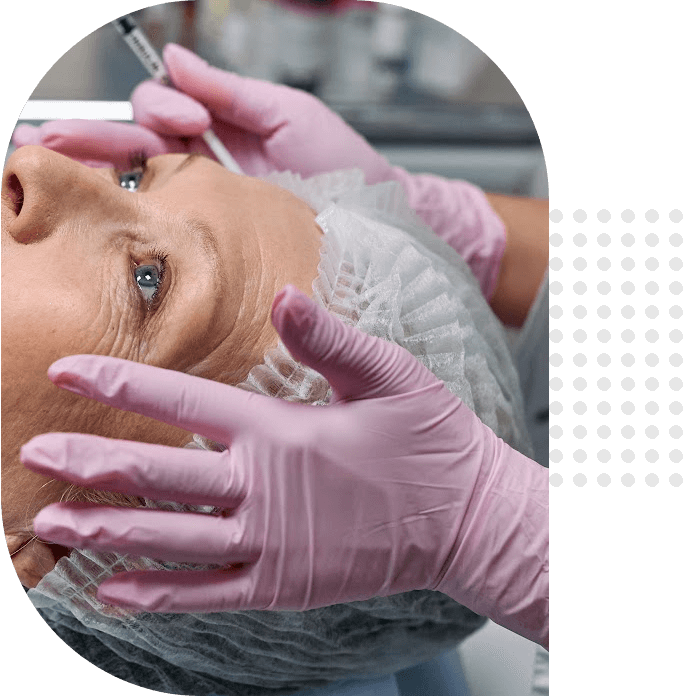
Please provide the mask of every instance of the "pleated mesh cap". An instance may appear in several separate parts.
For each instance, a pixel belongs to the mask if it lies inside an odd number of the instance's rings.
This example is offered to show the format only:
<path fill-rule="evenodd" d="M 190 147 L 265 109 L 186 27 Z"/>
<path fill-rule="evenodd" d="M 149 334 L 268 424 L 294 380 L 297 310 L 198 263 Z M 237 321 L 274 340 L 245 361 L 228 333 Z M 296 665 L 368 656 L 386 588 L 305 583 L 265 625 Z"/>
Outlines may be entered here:
<path fill-rule="evenodd" d="M 420 663 L 454 646 L 484 623 L 484 619 L 439 592 L 418 591 L 302 612 L 249 611 L 208 614 L 137 614 L 100 604 L 95 594 L 98 583 L 120 569 L 198 567 L 74 550 L 28 594 L 52 623 L 104 645 L 121 659 L 141 667 L 125 673 L 134 683 L 175 693 L 227 694 L 286 693 L 352 677 L 387 674 Z M 313 286 L 315 299 L 345 323 L 405 347 L 504 440 L 523 453 L 530 454 L 518 381 L 501 325 L 490 310 L 465 262 L 421 223 L 405 203 L 399 183 L 364 186 L 362 172 L 351 171 L 305 179 L 293 174 L 276 174 L 267 178 L 308 202 L 318 212 L 317 221 L 324 233 L 318 276 Z M 327 381 L 315 371 L 294 361 L 281 343 L 251 370 L 241 388 L 278 398 L 325 407 L 332 395 Z M 223 446 L 196 436 L 194 446 L 217 450 Z M 165 503 L 178 511 L 192 508 Z M 191 510 L 212 515 L 211 510 Z"/>

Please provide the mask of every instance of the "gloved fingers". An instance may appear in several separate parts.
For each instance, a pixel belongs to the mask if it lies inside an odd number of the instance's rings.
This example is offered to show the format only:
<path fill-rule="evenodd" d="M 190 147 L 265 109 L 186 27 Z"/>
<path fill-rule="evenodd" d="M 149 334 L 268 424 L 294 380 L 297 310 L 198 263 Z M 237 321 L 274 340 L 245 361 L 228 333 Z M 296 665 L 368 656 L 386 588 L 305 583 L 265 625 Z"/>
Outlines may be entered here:
<path fill-rule="evenodd" d="M 94 161 L 105 162 L 124 170 L 129 164 L 131 154 L 142 151 L 149 157 L 184 150 L 176 149 L 176 144 L 166 140 L 156 133 L 136 124 L 90 120 L 63 120 L 47 122 L 31 130 L 26 125 L 15 130 L 13 141 L 17 147 L 28 144 L 39 145 L 80 161 Z"/>
<path fill-rule="evenodd" d="M 209 380 L 166 369 L 106 356 L 86 355 L 74 355 L 57 360 L 48 370 L 48 376 L 57 386 L 125 411 L 132 411 L 203 436 L 229 447 L 236 435 L 245 433 L 263 434 L 261 424 L 270 418 L 275 411 L 291 404 Z"/>
<path fill-rule="evenodd" d="M 293 286 L 288 285 L 275 298 L 272 309 L 272 322 L 293 357 L 319 372 L 328 380 L 334 392 L 336 401 L 351 399 L 365 399 L 392 396 L 409 392 L 438 384 L 433 375 L 410 354 L 396 345 L 365 334 L 355 328 L 348 326 L 325 310 Z"/>
<path fill-rule="evenodd" d="M 220 516 L 198 513 L 168 511 L 164 510 L 110 507 L 87 503 L 72 502 L 52 504 L 41 510 L 34 519 L 34 531 L 40 539 L 69 547 L 138 555 L 167 561 L 222 565 L 253 562 L 259 559 L 260 549 L 253 539 L 261 533 L 257 530 L 247 538 L 243 517 L 238 514 L 234 516 Z"/>
<path fill-rule="evenodd" d="M 169 136 L 188 137 L 199 136 L 211 127 L 211 116 L 205 107 L 195 99 L 175 89 L 161 84 L 153 80 L 148 80 L 138 85 L 131 96 L 134 118 L 137 123 L 159 134 Z"/>
<path fill-rule="evenodd" d="M 221 453 L 118 440 L 77 433 L 46 433 L 33 438 L 21 448 L 20 457 L 22 464 L 31 470 L 49 477 L 63 479 L 80 486 L 105 491 L 111 491 L 158 500 L 171 500 L 183 503 L 229 508 L 236 508 L 245 497 L 245 477 L 242 468 L 232 466 L 228 452 Z"/>
<path fill-rule="evenodd" d="M 41 133 L 40 126 L 35 126 L 28 124 L 19 124 L 14 131 L 11 140 L 15 147 L 21 147 L 27 145 L 41 145 L 40 141 Z"/>
<path fill-rule="evenodd" d="M 251 78 L 244 77 L 215 68 L 192 52 L 176 44 L 167 44 L 163 51 L 164 62 L 175 87 L 205 105 L 214 116 L 253 133 L 261 135 L 268 135 L 286 122 L 286 105 L 282 103 L 282 95 L 298 94 L 296 90 L 291 90 L 282 86 Z"/>
<path fill-rule="evenodd" d="M 12 137 L 12 142 L 17 148 L 29 145 L 33 145 L 44 146 L 42 139 L 44 133 L 41 126 L 35 126 L 27 124 L 20 124 L 14 131 Z M 112 162 L 100 159 L 89 159 L 71 155 L 72 159 L 92 168 L 109 168 L 115 165 Z"/>
<path fill-rule="evenodd" d="M 140 611 L 183 613 L 200 613 L 268 608 L 270 601 L 265 598 L 257 599 L 252 592 L 253 581 L 250 566 L 222 570 L 156 571 L 135 571 L 117 574 L 101 583 L 96 594 L 101 601 Z"/>

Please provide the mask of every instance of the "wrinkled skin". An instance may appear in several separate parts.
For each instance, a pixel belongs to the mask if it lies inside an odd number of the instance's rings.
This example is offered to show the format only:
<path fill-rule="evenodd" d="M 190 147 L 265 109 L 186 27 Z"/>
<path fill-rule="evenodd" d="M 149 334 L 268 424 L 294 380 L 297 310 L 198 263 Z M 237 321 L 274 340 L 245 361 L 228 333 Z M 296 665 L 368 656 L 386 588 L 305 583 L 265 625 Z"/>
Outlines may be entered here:
<path fill-rule="evenodd" d="M 80 398 L 53 385 L 45 374 L 51 362 L 76 352 L 108 355 L 164 367 L 236 385 L 278 339 L 268 317 L 272 301 L 279 289 L 289 282 L 310 294 L 319 258 L 320 233 L 313 210 L 287 191 L 253 178 L 235 175 L 205 157 L 174 154 L 152 158 L 135 193 L 121 188 L 116 170 L 90 168 L 40 146 L 20 147 L 7 162 L 2 185 L 2 514 L 7 543 L 22 584 L 31 588 L 54 566 L 55 558 L 66 551 L 32 539 L 32 519 L 42 507 L 63 497 L 68 486 L 27 471 L 18 460 L 19 447 L 36 434 L 51 431 L 74 431 L 182 447 L 192 436 L 183 430 Z M 136 280 L 135 269 L 145 266 L 158 271 L 165 269 L 158 294 L 149 303 Z"/>

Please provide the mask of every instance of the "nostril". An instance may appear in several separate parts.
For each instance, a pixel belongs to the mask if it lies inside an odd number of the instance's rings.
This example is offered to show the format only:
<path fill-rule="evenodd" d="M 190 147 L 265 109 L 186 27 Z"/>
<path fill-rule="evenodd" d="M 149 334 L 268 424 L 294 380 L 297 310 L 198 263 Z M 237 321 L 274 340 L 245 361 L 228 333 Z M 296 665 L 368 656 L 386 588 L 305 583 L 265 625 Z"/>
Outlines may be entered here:
<path fill-rule="evenodd" d="M 11 174 L 7 180 L 7 188 L 10 200 L 16 216 L 19 216 L 23 206 L 24 200 L 24 190 L 19 179 L 15 174 Z"/>

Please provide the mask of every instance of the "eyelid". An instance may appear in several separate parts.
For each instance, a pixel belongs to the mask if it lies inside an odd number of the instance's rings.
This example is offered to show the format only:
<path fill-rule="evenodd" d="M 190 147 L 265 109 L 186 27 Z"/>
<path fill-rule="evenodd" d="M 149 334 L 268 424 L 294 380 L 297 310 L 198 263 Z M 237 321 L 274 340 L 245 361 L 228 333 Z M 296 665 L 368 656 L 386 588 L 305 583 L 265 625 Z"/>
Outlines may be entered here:
<path fill-rule="evenodd" d="M 167 294 L 169 283 L 169 273 L 168 254 L 157 247 L 148 249 L 145 253 L 136 256 L 136 258 L 131 257 L 131 266 L 130 277 L 140 314 L 146 318 L 154 313 L 158 310 Z M 152 300 L 148 301 L 143 295 L 135 279 L 135 270 L 146 265 L 153 265 L 157 266 L 159 273 L 159 284 L 156 292 Z"/>

